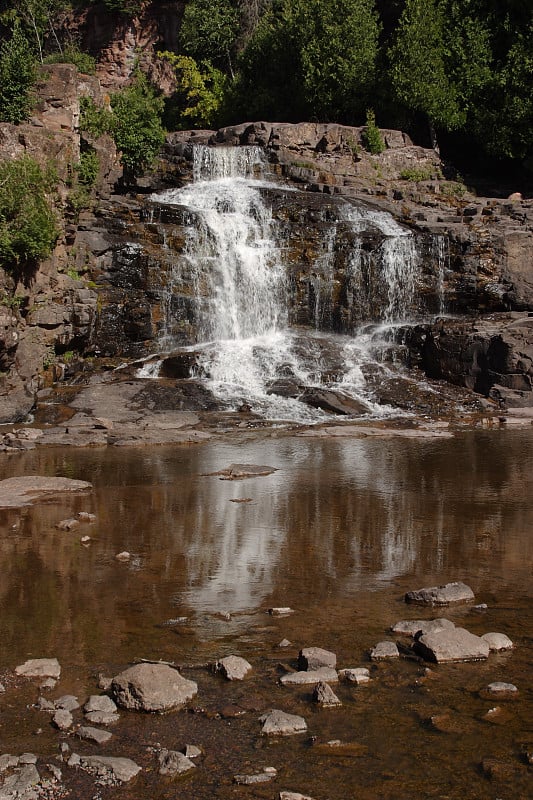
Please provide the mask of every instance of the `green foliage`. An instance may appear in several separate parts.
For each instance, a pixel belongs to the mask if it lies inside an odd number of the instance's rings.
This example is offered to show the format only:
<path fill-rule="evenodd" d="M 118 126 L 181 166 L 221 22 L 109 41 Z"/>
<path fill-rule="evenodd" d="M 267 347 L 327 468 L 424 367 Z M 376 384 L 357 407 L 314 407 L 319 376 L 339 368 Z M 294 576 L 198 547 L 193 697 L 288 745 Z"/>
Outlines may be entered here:
<path fill-rule="evenodd" d="M 18 22 L 15 21 L 10 39 L 4 40 L 0 47 L 0 120 L 17 124 L 24 121 L 28 118 L 33 102 L 33 92 L 36 79 L 36 69 L 35 60 L 28 42 Z"/>
<path fill-rule="evenodd" d="M 88 149 L 80 154 L 80 160 L 75 169 L 77 173 L 77 178 L 79 183 L 89 188 L 94 186 L 98 177 L 100 165 L 99 159 L 97 153 L 92 149 Z"/>
<path fill-rule="evenodd" d="M 133 83 L 125 89 L 111 96 L 111 107 L 113 111 L 111 133 L 117 147 L 121 152 L 121 159 L 126 177 L 133 177 L 152 165 L 165 139 L 165 134 L 161 122 L 164 106 L 164 100 L 156 94 L 144 73 L 137 71 Z"/>
<path fill-rule="evenodd" d="M 256 115 L 294 120 L 303 117 L 352 123 L 362 116 L 375 82 L 380 25 L 373 0 L 273 0 L 257 27 L 240 58 L 242 103 Z"/>
<path fill-rule="evenodd" d="M 89 54 L 80 50 L 77 45 L 72 44 L 64 48 L 62 52 L 56 52 L 48 55 L 43 59 L 43 63 L 48 64 L 67 63 L 74 64 L 80 73 L 94 75 L 96 67 L 96 59 Z"/>
<path fill-rule="evenodd" d="M 13 310 L 17 310 L 21 307 L 24 302 L 24 297 L 20 295 L 10 295 L 4 291 L 0 296 L 0 305 L 4 306 Z"/>
<path fill-rule="evenodd" d="M 107 109 L 97 106 L 92 98 L 83 95 L 80 99 L 80 119 L 79 126 L 81 130 L 97 138 L 103 134 L 111 132 L 113 121 L 111 112 Z"/>
<path fill-rule="evenodd" d="M 226 69 L 233 75 L 232 60 L 240 25 L 240 11 L 237 3 L 230 0 L 189 0 L 185 7 L 180 34 L 180 45 L 184 54 L 190 56 L 197 62 L 204 62 L 209 61 L 213 66 Z"/>
<path fill-rule="evenodd" d="M 171 122 L 173 128 L 208 127 L 215 125 L 225 101 L 228 84 L 228 80 L 222 72 L 214 67 L 208 62 L 203 63 L 200 67 L 194 59 L 188 56 L 178 55 L 166 51 L 158 53 L 159 57 L 165 58 L 172 66 L 175 72 L 177 80 L 176 91 L 167 104 L 167 117 Z"/>
<path fill-rule="evenodd" d="M 57 179 L 51 169 L 43 171 L 33 159 L 27 155 L 15 160 L 0 162 L 0 266 L 9 271 L 20 264 L 42 260 L 51 254 L 58 235 L 56 220 L 48 199 L 48 195 Z"/>
<path fill-rule="evenodd" d="M 367 151 L 374 155 L 378 155 L 385 150 L 385 145 L 380 131 L 376 124 L 375 117 L 375 113 L 372 109 L 368 109 L 366 116 L 366 127 L 362 134 L 362 139 L 363 145 Z"/>
<path fill-rule="evenodd" d="M 139 13 L 143 5 L 142 0 L 101 0 L 106 7 L 112 11 L 117 11 L 129 16 L 133 16 Z M 92 0 L 92 2 L 98 2 L 98 0 Z"/>
<path fill-rule="evenodd" d="M 399 178 L 411 182 L 420 182 L 432 180 L 436 172 L 430 167 L 418 166 L 420 167 L 412 167 L 401 170 Z"/>

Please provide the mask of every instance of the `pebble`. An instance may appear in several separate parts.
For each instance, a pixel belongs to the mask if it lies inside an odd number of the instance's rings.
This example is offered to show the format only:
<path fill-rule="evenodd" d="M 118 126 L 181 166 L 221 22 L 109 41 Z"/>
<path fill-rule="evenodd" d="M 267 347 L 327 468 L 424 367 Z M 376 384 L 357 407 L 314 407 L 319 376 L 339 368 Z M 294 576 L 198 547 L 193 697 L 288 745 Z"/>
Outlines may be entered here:
<path fill-rule="evenodd" d="M 115 555 L 116 560 L 123 561 L 129 561 L 131 558 L 131 554 L 127 551 L 123 551 Z"/>
<path fill-rule="evenodd" d="M 278 645 L 278 648 L 285 648 L 290 646 L 291 644 L 291 642 L 287 639 L 285 638 L 281 640 Z"/>

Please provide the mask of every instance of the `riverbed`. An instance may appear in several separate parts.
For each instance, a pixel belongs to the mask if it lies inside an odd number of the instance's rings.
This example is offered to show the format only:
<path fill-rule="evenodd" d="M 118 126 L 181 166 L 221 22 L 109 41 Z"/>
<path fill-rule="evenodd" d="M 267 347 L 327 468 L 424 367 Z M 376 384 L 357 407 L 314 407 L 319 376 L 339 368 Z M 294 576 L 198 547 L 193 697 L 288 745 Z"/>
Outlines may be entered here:
<path fill-rule="evenodd" d="M 130 756 L 144 769 L 131 784 L 97 790 L 116 798 L 190 798 L 277 797 L 281 790 L 297 791 L 320 800 L 391 798 L 410 794 L 430 798 L 527 798 L 532 786 L 526 753 L 533 750 L 531 670 L 533 643 L 533 429 L 464 430 L 448 438 L 311 438 L 279 432 L 252 440 L 235 435 L 196 446 L 129 448 L 44 448 L 3 458 L 0 475 L 59 475 L 92 482 L 94 491 L 0 512 L 2 568 L 0 579 L 0 672 L 7 691 L 0 696 L 0 752 L 33 752 L 52 763 L 63 740 L 75 751 Z M 71 692 L 82 700 L 98 691 L 98 674 L 112 676 L 137 659 L 166 660 L 180 666 L 184 675 L 198 683 L 198 694 L 186 709 L 162 717 L 123 711 L 110 743 L 100 748 L 53 729 L 48 715 L 31 707 L 39 695 L 37 683 L 10 679 L 16 664 L 37 657 L 57 657 L 63 667 L 60 683 L 45 696 L 52 699 Z M 481 663 L 429 665 L 411 657 L 372 664 L 367 654 L 378 641 L 396 639 L 389 629 L 398 619 L 445 617 L 474 633 L 503 632 L 516 646 Z M 282 687 L 278 678 L 295 665 L 299 649 L 312 645 L 336 652 L 338 667 L 369 666 L 372 682 L 361 687 L 344 683 L 334 686 L 343 706 L 320 710 L 311 701 L 311 687 Z M 456 580 L 469 584 L 476 602 L 447 609 L 423 609 L 404 604 L 405 591 Z M 176 781 L 157 775 L 156 748 L 179 749 L 193 743 L 204 751 L 195 770 Z M 308 733 L 272 741 L 261 735 L 260 714 L 273 707 L 306 717 Z M 245 681 L 229 683 L 205 667 L 228 653 L 245 657 L 254 668 Z M 65 786 L 80 800 L 96 796 L 92 779 L 62 765 Z M 271 474 L 231 481 L 215 473 L 237 463 L 272 467 Z M 257 773 L 270 765 L 279 771 L 271 784 L 236 786 L 233 775 Z M 515 698 L 495 701 L 483 693 L 494 680 L 514 683 L 519 691 Z M 97 518 L 68 532 L 55 525 L 86 510 Z M 292 614 L 276 618 L 267 612 L 274 607 L 291 607 Z M 351 747 L 338 749 L 327 744 L 336 739 Z M 126 550 L 131 556 L 126 562 L 115 557 Z"/>

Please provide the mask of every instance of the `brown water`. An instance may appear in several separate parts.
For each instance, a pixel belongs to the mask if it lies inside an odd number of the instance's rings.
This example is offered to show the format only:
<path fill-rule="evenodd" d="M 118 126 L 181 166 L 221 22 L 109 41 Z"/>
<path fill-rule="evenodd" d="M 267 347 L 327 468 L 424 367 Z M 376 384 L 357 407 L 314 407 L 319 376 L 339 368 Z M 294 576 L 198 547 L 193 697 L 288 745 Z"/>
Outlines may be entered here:
<path fill-rule="evenodd" d="M 97 672 L 114 674 L 139 656 L 185 664 L 184 674 L 199 683 L 194 713 L 180 712 L 162 717 L 124 713 L 105 752 L 131 756 L 146 769 L 132 785 L 103 791 L 120 798 L 276 797 L 281 789 L 299 791 L 321 800 L 395 798 L 409 794 L 430 798 L 525 798 L 533 796 L 523 748 L 533 749 L 533 692 L 531 684 L 533 640 L 533 431 L 466 432 L 453 439 L 413 440 L 269 438 L 255 441 L 223 441 L 193 448 L 42 450 L 3 459 L 0 477 L 27 474 L 63 475 L 93 482 L 93 493 L 0 513 L 0 671 L 9 691 L 0 696 L 0 752 L 34 752 L 50 760 L 63 736 L 52 730 L 47 715 L 25 707 L 38 697 L 34 684 L 12 685 L 9 671 L 28 657 L 58 656 L 64 670 L 53 696 L 95 693 Z M 443 615 L 403 604 L 405 590 L 463 579 L 489 607 L 484 613 L 460 606 L 443 614 L 475 633 L 502 631 L 516 643 L 514 652 L 490 657 L 486 663 L 439 666 L 425 679 L 423 664 L 407 660 L 372 667 L 374 680 L 366 687 L 337 686 L 343 708 L 317 711 L 310 702 L 310 690 L 279 687 L 280 663 L 292 664 L 301 646 L 320 646 L 337 652 L 339 667 L 370 665 L 366 653 L 398 619 Z M 203 746 L 206 755 L 196 771 L 175 783 L 157 776 L 155 757 L 146 747 L 157 744 L 177 749 L 189 742 Z M 310 734 L 274 742 L 261 739 L 258 716 L 270 706 L 306 716 Z M 226 683 L 197 666 L 231 652 L 246 657 L 255 669 L 243 684 Z M 277 467 L 269 476 L 229 482 L 207 475 L 236 462 Z M 262 787 L 237 787 L 232 782 L 233 774 L 258 771 L 266 765 L 279 769 L 277 781 Z M 495 679 L 515 683 L 521 692 L 516 700 L 486 700 L 478 692 Z M 95 513 L 98 521 L 69 533 L 56 530 L 56 523 L 82 510 Z M 94 796 L 91 782 L 65 769 L 65 781 L 80 800 Z M 332 738 L 363 745 L 357 755 L 338 755 L 319 746 Z M 489 757 L 503 763 L 498 774 L 488 777 L 479 764 Z M 292 606 L 294 615 L 280 619 L 267 615 L 270 606 Z M 435 730 L 429 718 L 444 711 L 446 732 Z M 481 718 L 494 705 L 503 708 L 495 723 Z M 133 555 L 129 563 L 118 563 L 114 556 L 125 549 Z M 77 752 L 98 752 L 95 746 L 74 742 Z M 240 706 L 246 713 L 233 718 L 226 706 Z M 276 647 L 284 637 L 293 643 L 286 650 Z M 163 622 L 180 617 L 188 621 L 168 626 Z M 84 534 L 92 536 L 89 547 L 79 543 Z"/>

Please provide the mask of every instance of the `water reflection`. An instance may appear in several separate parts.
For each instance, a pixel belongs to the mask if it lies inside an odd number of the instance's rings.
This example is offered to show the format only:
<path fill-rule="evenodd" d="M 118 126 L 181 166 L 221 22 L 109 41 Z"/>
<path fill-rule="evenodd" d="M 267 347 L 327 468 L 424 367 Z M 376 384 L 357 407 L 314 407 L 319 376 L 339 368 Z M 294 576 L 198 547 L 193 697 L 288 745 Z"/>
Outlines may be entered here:
<path fill-rule="evenodd" d="M 243 444 L 220 443 L 194 449 L 166 448 L 145 450 L 36 451 L 4 461 L 2 478 L 10 474 L 66 474 L 95 483 L 93 495 L 67 498 L 18 511 L 2 511 L 0 517 L 0 632 L 6 647 L 3 651 L 33 649 L 34 638 L 56 648 L 63 641 L 90 660 L 102 656 L 112 619 L 114 639 L 125 642 L 153 628 L 154 624 L 179 613 L 196 616 L 220 611 L 253 612 L 273 602 L 312 609 L 325 604 L 341 604 L 379 589 L 400 594 L 407 586 L 459 578 L 472 582 L 479 592 L 505 589 L 530 595 L 533 557 L 532 516 L 532 433 L 468 433 L 456 439 L 430 441 L 353 439 L 339 440 L 283 438 Z M 236 462 L 268 464 L 278 469 L 271 476 L 228 482 L 208 474 Z M 97 524 L 69 533 L 56 530 L 56 522 L 83 509 L 97 514 Z M 114 555 L 125 549 L 134 555 L 129 565 L 117 564 Z M 84 532 L 93 537 L 89 548 L 79 545 Z"/>

